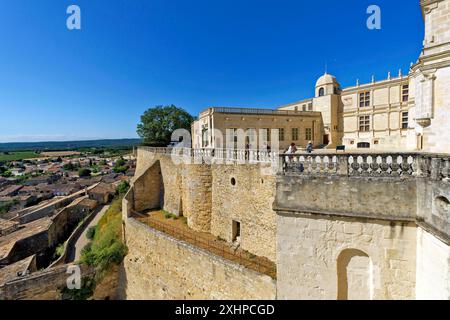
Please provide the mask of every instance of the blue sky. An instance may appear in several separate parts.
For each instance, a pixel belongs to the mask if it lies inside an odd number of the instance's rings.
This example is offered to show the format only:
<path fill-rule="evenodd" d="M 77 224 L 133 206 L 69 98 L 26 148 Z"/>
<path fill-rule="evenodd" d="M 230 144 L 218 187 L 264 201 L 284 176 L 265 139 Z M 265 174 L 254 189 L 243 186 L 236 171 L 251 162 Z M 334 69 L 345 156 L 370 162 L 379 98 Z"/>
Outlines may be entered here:
<path fill-rule="evenodd" d="M 418 59 L 423 37 L 423 23 L 418 0 L 332 0 L 312 1 L 178 0 L 40 0 L 0 0 L 0 142 L 15 141 L 70 140 L 103 138 L 136 138 L 136 127 L 140 116 L 147 108 L 162 104 L 175 104 L 195 115 L 207 106 L 229 106 L 271 108 L 313 96 L 315 80 L 323 73 L 327 62 L 329 73 L 335 74 L 343 87 L 353 85 L 358 77 L 361 82 L 369 82 L 373 73 L 378 80 L 386 77 L 389 70 L 396 76 L 400 67 L 406 72 L 410 63 Z M 66 27 L 66 9 L 72 3 L 81 7 L 82 30 L 69 31 Z M 366 8 L 372 4 L 380 5 L 382 12 L 382 30 L 366 29 Z"/>

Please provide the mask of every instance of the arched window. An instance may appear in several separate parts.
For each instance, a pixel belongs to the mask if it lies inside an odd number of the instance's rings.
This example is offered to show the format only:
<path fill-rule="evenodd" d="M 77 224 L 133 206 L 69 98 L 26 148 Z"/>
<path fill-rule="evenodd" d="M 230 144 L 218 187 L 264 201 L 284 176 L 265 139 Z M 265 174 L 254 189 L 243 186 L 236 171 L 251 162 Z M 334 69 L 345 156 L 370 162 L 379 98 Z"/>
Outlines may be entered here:
<path fill-rule="evenodd" d="M 320 97 L 325 95 L 325 91 L 323 87 L 319 89 L 318 96 Z"/>
<path fill-rule="evenodd" d="M 367 254 L 357 249 L 345 249 L 340 254 L 337 260 L 338 296 L 337 295 L 338 300 L 369 300 L 373 298 L 373 269 L 371 260 Z"/>

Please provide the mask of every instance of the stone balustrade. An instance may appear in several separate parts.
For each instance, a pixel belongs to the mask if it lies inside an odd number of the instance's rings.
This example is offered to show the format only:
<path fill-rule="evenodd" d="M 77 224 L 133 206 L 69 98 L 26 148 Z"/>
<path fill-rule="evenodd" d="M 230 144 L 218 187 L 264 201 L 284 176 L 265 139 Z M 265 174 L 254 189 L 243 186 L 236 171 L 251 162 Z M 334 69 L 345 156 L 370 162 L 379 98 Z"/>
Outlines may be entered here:
<path fill-rule="evenodd" d="M 270 151 L 251 149 L 234 149 L 204 148 L 200 149 L 182 148 L 166 148 L 144 147 L 140 147 L 141 150 L 144 150 L 152 153 L 163 154 L 171 156 L 183 157 L 193 161 L 193 163 L 268 163 L 276 163 L 279 159 L 279 153 Z"/>
<path fill-rule="evenodd" d="M 195 163 L 259 163 L 276 164 L 284 174 L 318 175 L 361 176 L 386 177 L 430 177 L 436 180 L 450 178 L 450 155 L 410 152 L 388 153 L 327 153 L 323 152 L 311 153 L 282 154 L 272 151 L 249 149 L 220 149 L 204 148 L 200 149 L 182 148 L 166 148 L 140 147 L 140 149 L 153 153 L 184 157 Z"/>
<path fill-rule="evenodd" d="M 317 154 L 285 154 L 281 155 L 281 165 L 284 173 L 289 174 L 312 175 L 325 175 L 354 176 L 395 177 L 430 177 L 437 180 L 448 178 L 450 177 L 450 156 L 434 154 L 420 153 L 348 153 L 343 154 L 331 153 L 327 154 L 323 153 Z"/>

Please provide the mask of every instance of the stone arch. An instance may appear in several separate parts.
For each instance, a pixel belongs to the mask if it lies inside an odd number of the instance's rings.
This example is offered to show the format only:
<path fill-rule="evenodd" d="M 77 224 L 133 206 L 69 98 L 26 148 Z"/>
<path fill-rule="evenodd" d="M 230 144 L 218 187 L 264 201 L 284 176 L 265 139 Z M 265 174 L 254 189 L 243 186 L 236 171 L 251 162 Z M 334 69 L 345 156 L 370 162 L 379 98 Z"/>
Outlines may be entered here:
<path fill-rule="evenodd" d="M 369 255 L 362 251 L 357 249 L 349 248 L 351 249 L 344 249 L 339 255 L 337 259 L 337 300 L 368 300 L 373 298 L 373 265 Z"/>
<path fill-rule="evenodd" d="M 443 196 L 439 196 L 435 198 L 434 203 L 433 214 L 443 219 L 447 219 L 450 218 L 450 201 L 447 197 Z"/>
<path fill-rule="evenodd" d="M 318 96 L 321 97 L 325 95 L 325 89 L 322 87 L 321 87 L 318 92 Z"/>

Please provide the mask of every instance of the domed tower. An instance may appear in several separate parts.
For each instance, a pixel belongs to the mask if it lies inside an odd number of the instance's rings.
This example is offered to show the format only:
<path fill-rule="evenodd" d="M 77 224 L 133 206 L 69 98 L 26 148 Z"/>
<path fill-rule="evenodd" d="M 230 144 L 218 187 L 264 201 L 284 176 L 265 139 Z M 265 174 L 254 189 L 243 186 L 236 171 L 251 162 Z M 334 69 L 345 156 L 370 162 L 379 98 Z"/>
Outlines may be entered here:
<path fill-rule="evenodd" d="M 318 79 L 316 83 L 316 92 L 315 97 L 319 97 L 332 94 L 338 94 L 340 91 L 340 86 L 335 77 L 332 75 L 326 73 Z"/>
<path fill-rule="evenodd" d="M 321 112 L 324 126 L 322 134 L 323 135 L 322 144 L 327 148 L 334 148 L 341 143 L 343 132 L 342 127 L 343 127 L 339 120 L 342 116 L 342 109 L 340 96 L 341 92 L 340 84 L 333 75 L 326 73 L 317 80 L 315 90 L 315 97 L 313 100 L 313 110 Z"/>

